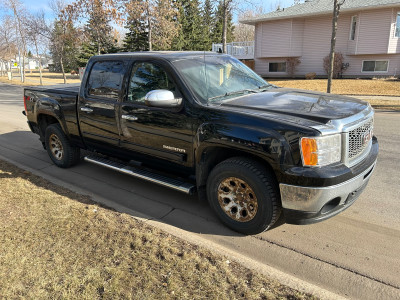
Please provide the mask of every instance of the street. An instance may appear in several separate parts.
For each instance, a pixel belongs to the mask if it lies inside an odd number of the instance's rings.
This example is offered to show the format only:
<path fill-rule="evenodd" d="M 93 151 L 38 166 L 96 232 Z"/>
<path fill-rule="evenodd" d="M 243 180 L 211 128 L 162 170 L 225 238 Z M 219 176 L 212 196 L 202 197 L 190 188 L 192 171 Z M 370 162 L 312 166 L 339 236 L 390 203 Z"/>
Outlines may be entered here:
<path fill-rule="evenodd" d="M 229 250 L 247 256 L 261 265 L 267 265 L 294 276 L 341 296 L 354 299 L 400 299 L 400 155 L 400 112 L 376 111 L 374 132 L 380 142 L 380 152 L 377 166 L 367 188 L 353 206 L 339 215 L 326 221 L 308 226 L 282 225 L 255 236 L 244 236 L 231 231 L 221 224 L 206 203 L 199 202 L 196 196 L 189 196 L 82 161 L 79 165 L 69 169 L 61 169 L 54 166 L 40 142 L 37 135 L 31 133 L 26 122 L 26 117 L 20 113 L 24 110 L 22 88 L 0 83 L 0 156 L 46 174 L 64 182 L 69 186 L 101 197 L 107 205 L 120 211 L 131 210 L 147 216 L 157 221 L 169 224 L 189 232 Z"/>

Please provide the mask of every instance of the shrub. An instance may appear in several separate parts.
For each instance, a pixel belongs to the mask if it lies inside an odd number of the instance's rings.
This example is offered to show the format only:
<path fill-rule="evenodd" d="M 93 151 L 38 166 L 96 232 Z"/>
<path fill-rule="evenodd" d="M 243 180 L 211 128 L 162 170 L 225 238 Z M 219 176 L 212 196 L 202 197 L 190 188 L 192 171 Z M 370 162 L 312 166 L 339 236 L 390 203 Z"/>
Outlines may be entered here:
<path fill-rule="evenodd" d="M 287 72 L 290 76 L 290 77 L 294 78 L 297 67 L 301 62 L 297 57 L 289 57 L 291 58 L 287 58 L 286 63 Z"/>
<path fill-rule="evenodd" d="M 334 60 L 333 77 L 334 79 L 339 78 L 341 74 L 344 71 L 343 66 L 344 57 L 342 53 L 340 52 L 335 52 Z M 324 58 L 323 63 L 324 69 L 327 74 L 329 74 L 330 64 L 330 60 L 329 55 Z"/>
<path fill-rule="evenodd" d="M 307 73 L 305 76 L 305 78 L 310 80 L 311 78 L 311 80 L 316 78 L 316 73 L 314 72 L 309 72 L 311 73 Z"/>

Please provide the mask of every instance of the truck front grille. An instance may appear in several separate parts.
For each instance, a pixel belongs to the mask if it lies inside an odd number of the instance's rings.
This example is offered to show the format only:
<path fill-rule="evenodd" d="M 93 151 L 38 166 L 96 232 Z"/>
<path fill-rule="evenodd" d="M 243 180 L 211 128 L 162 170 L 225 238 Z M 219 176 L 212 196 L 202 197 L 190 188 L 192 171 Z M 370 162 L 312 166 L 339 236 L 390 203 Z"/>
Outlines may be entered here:
<path fill-rule="evenodd" d="M 354 159 L 359 156 L 367 149 L 371 142 L 368 136 L 372 137 L 372 134 L 374 121 L 373 117 L 360 126 L 350 131 L 349 132 L 349 139 L 348 156 L 349 160 Z"/>

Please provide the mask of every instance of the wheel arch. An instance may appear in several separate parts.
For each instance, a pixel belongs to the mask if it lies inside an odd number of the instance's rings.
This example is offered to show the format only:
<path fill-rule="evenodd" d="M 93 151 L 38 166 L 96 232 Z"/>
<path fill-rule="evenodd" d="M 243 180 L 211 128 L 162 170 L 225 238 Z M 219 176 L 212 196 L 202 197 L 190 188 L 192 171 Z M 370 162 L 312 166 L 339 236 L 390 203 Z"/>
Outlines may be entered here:
<path fill-rule="evenodd" d="M 39 133 L 41 141 L 44 141 L 45 134 L 46 128 L 50 125 L 55 124 L 59 124 L 66 135 L 68 136 L 68 135 L 62 122 L 54 115 L 46 113 L 39 113 L 37 117 L 37 122 L 39 130 Z"/>
<path fill-rule="evenodd" d="M 277 179 L 273 161 L 265 159 L 265 157 L 261 157 L 253 153 L 245 151 L 241 149 L 234 148 L 221 146 L 209 146 L 201 150 L 203 151 L 199 154 L 196 160 L 196 177 L 197 187 L 199 191 L 204 190 L 205 184 L 206 186 L 208 176 L 214 167 L 221 162 L 233 157 L 243 157 L 251 159 L 257 162 L 262 165 Z"/>

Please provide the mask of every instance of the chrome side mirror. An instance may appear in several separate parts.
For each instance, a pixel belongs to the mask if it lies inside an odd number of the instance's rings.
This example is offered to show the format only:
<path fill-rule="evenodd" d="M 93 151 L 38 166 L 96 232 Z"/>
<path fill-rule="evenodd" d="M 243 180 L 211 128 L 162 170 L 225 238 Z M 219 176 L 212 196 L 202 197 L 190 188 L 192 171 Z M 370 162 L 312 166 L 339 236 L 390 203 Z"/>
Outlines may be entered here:
<path fill-rule="evenodd" d="M 154 90 L 149 92 L 148 92 L 145 97 L 145 101 L 146 105 L 154 107 L 165 108 L 175 108 L 180 106 L 182 102 L 182 98 L 175 98 L 174 94 L 171 91 L 167 90 Z"/>

